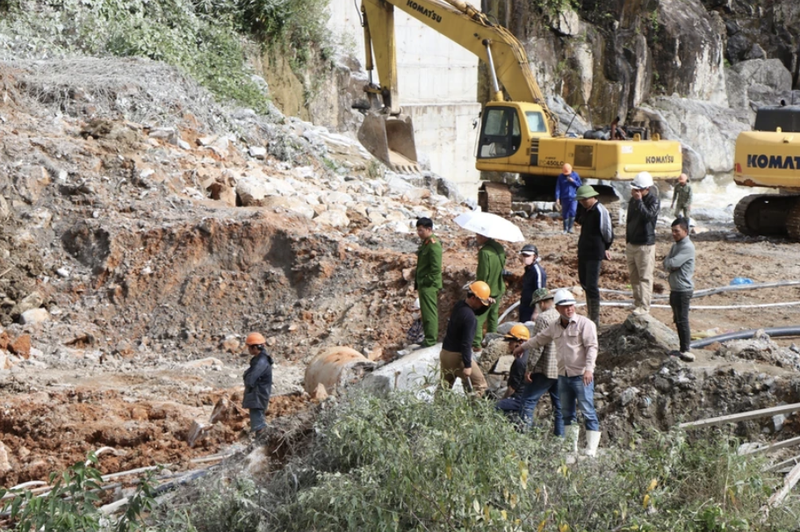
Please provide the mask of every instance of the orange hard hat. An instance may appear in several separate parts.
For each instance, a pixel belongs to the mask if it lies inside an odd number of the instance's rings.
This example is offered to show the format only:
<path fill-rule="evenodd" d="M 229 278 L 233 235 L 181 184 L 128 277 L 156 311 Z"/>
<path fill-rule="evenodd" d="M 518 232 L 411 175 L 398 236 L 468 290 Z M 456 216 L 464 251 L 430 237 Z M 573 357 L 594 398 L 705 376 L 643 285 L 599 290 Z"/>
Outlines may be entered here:
<path fill-rule="evenodd" d="M 515 325 L 510 329 L 509 333 L 505 335 L 505 338 L 510 339 L 522 340 L 526 340 L 530 339 L 530 332 L 528 328 L 524 325 L 520 323 Z"/>
<path fill-rule="evenodd" d="M 480 281 L 475 281 L 468 286 L 469 292 L 476 296 L 483 304 L 487 306 L 490 305 L 491 290 L 487 283 Z"/>
<path fill-rule="evenodd" d="M 248 346 L 257 345 L 261 345 L 266 343 L 266 340 L 262 334 L 255 332 L 248 334 L 244 343 Z"/>

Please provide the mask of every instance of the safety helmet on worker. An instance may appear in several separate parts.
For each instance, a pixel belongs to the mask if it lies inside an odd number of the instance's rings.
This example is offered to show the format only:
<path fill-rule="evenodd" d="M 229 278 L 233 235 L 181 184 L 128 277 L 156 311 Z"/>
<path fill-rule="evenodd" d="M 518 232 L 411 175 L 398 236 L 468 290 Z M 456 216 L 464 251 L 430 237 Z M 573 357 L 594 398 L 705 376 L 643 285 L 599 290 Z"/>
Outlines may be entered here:
<path fill-rule="evenodd" d="M 554 295 L 545 287 L 537 289 L 533 292 L 531 302 L 531 307 L 545 300 L 554 299 Z"/>
<path fill-rule="evenodd" d="M 634 179 L 631 184 L 631 188 L 637 190 L 647 189 L 653 186 L 653 179 L 651 174 L 647 171 L 643 171 L 638 173 Z"/>
<path fill-rule="evenodd" d="M 564 306 L 575 305 L 576 301 L 572 293 L 568 289 L 561 289 L 557 290 L 554 297 L 554 301 L 556 306 Z"/>
<path fill-rule="evenodd" d="M 530 332 L 528 328 L 520 323 L 513 326 L 505 336 L 506 340 L 518 340 L 525 341 L 530 339 Z"/>
<path fill-rule="evenodd" d="M 576 199 L 579 200 L 583 200 L 600 195 L 591 185 L 581 185 L 576 192 Z"/>
<path fill-rule="evenodd" d="M 526 255 L 531 255 L 538 256 L 538 249 L 535 245 L 531 244 L 526 244 L 522 249 L 519 254 Z"/>
<path fill-rule="evenodd" d="M 467 286 L 468 292 L 476 297 L 486 306 L 490 305 L 491 290 L 487 283 L 483 281 L 475 281 Z"/>
<path fill-rule="evenodd" d="M 265 337 L 261 334 L 257 332 L 253 332 L 248 334 L 245 340 L 245 344 L 248 346 L 262 345 L 266 343 Z"/>

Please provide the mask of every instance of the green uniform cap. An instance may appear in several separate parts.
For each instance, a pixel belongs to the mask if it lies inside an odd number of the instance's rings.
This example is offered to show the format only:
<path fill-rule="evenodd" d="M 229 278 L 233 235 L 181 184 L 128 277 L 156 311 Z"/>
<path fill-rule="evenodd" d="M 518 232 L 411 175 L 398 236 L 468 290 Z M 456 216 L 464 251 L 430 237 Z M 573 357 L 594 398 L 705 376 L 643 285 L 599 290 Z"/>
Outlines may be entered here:
<path fill-rule="evenodd" d="M 590 185 L 582 185 L 577 189 L 576 194 L 576 200 L 582 200 L 597 196 L 600 194 Z"/>

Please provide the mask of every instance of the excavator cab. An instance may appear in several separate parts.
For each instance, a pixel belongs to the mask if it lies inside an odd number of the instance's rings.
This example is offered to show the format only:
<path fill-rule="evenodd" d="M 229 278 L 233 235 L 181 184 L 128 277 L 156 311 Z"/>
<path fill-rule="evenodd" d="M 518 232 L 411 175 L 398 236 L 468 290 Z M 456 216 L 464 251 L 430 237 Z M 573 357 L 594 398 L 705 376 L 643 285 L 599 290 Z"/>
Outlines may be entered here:
<path fill-rule="evenodd" d="M 493 102 L 486 105 L 482 115 L 482 120 L 476 156 L 477 159 L 495 159 L 503 157 L 509 157 L 517 153 L 523 145 L 531 138 L 550 135 L 544 114 L 539 106 L 533 105 L 511 105 L 507 102 L 497 103 Z"/>

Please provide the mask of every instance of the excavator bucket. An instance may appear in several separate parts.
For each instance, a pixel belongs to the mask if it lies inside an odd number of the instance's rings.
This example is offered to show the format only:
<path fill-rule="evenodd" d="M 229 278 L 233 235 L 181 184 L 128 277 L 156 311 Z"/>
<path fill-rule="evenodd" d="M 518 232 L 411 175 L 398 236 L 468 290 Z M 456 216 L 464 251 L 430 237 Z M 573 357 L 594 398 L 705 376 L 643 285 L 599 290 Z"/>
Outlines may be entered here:
<path fill-rule="evenodd" d="M 367 113 L 358 133 L 358 139 L 365 148 L 374 156 L 393 170 L 402 173 L 421 173 L 418 165 L 413 126 L 410 116 L 404 115 L 395 116 L 373 113 Z"/>

